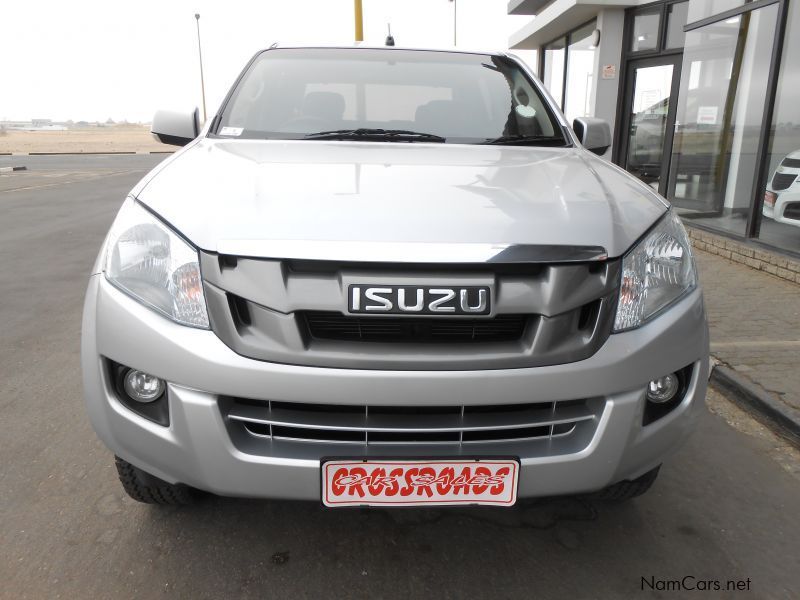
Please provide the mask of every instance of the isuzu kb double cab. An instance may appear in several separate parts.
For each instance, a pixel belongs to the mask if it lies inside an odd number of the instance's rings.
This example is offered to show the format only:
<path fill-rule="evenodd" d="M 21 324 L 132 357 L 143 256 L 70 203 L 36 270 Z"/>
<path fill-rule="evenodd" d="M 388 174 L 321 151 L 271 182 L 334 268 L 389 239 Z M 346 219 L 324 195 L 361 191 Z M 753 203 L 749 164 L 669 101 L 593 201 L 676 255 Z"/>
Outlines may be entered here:
<path fill-rule="evenodd" d="M 83 321 L 82 362 L 89 416 L 97 433 L 114 454 L 123 489 L 138 501 L 185 504 L 200 490 L 220 495 L 317 501 L 327 506 L 482 505 L 510 506 L 520 498 L 583 493 L 624 500 L 649 488 L 664 458 L 685 439 L 703 402 L 708 374 L 708 337 L 703 302 L 687 235 L 674 210 L 650 188 L 600 157 L 610 144 L 609 125 L 587 117 L 569 123 L 524 63 L 507 54 L 377 48 L 293 48 L 266 49 L 251 60 L 218 111 L 200 130 L 197 113 L 159 112 L 151 129 L 164 142 L 185 146 L 146 176 L 123 202 L 90 277 Z"/>

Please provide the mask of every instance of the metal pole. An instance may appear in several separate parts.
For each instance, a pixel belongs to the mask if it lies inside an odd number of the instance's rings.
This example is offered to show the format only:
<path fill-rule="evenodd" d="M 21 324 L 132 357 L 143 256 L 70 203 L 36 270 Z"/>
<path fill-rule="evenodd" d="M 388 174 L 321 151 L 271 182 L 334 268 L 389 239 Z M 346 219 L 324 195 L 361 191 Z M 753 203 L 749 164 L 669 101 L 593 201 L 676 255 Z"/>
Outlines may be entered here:
<path fill-rule="evenodd" d="M 202 102 L 203 112 L 203 122 L 205 122 L 207 117 L 206 110 L 206 106 L 204 84 L 204 78 L 202 56 L 201 46 L 200 31 L 199 26 L 200 14 L 196 13 L 195 15 L 197 27 L 198 49 L 200 69 L 201 85 Z"/>
<path fill-rule="evenodd" d="M 362 0 L 354 0 L 355 26 L 355 41 L 363 41 L 363 21 Z"/>

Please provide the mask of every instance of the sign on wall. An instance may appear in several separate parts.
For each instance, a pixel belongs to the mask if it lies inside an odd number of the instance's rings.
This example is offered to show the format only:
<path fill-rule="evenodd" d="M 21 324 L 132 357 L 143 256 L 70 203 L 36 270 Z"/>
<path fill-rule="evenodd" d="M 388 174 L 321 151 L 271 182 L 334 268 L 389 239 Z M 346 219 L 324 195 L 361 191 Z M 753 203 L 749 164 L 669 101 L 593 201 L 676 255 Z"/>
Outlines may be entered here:
<path fill-rule="evenodd" d="M 602 79 L 615 79 L 616 75 L 616 65 L 612 64 L 610 65 L 604 65 L 602 68 Z"/>

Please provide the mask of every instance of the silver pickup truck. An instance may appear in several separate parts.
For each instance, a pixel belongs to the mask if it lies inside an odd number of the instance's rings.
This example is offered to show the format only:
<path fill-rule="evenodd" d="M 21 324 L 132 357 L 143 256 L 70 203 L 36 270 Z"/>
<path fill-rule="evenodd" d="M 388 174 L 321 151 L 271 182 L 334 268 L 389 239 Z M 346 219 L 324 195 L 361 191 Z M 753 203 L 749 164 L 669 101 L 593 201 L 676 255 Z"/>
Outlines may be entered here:
<path fill-rule="evenodd" d="M 542 86 L 521 61 L 508 54 L 357 47 L 276 47 L 257 53 L 241 74 L 218 111 L 201 129 L 197 113 L 157 112 L 151 129 L 162 141 L 184 147 L 149 173 L 125 198 L 90 276 L 83 321 L 82 360 L 87 406 L 95 431 L 114 454 L 123 489 L 138 501 L 166 504 L 187 503 L 201 491 L 230 496 L 318 501 L 326 506 L 511 505 L 523 498 L 567 494 L 622 500 L 642 493 L 652 484 L 665 457 L 683 442 L 703 404 L 708 372 L 708 337 L 703 300 L 686 231 L 666 200 L 598 155 L 611 145 L 609 125 L 597 119 L 579 118 L 570 126 Z"/>

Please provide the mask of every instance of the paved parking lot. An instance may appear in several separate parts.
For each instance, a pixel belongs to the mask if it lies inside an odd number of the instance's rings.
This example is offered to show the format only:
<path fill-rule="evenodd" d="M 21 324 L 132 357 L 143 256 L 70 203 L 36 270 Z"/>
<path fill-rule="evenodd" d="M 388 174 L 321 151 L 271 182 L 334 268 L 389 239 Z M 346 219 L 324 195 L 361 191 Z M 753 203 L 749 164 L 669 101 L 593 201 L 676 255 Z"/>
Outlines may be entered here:
<path fill-rule="evenodd" d="M 188 509 L 160 509 L 129 502 L 118 485 L 111 455 L 96 439 L 88 424 L 81 395 L 78 353 L 81 305 L 88 272 L 105 232 L 127 191 L 161 156 L 106 157 L 25 157 L 29 172 L 0 176 L 0 325 L 0 598 L 356 598 L 463 597 L 582 598 L 685 597 L 682 593 L 664 591 L 673 579 L 700 586 L 704 580 L 748 580 L 749 591 L 694 593 L 697 597 L 795 598 L 800 585 L 800 460 L 797 453 L 713 392 L 695 436 L 664 468 L 651 493 L 626 505 L 597 505 L 578 499 L 543 500 L 509 510 L 364 511 L 354 510 L 325 511 L 319 505 L 217 498 L 211 497 Z M 643 578 L 662 592 L 642 591 Z M 0 157 L 0 166 L 11 164 L 12 157 Z"/>

